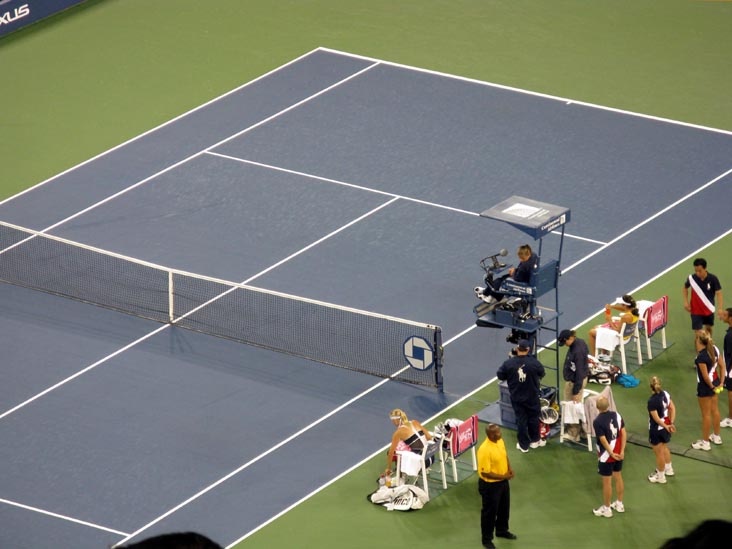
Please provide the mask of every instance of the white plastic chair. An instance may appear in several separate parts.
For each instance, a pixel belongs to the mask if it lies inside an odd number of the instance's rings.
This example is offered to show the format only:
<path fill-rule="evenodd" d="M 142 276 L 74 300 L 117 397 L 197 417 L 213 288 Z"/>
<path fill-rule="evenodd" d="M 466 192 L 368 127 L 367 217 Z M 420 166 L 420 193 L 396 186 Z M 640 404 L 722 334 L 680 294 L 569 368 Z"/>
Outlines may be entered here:
<path fill-rule="evenodd" d="M 597 345 L 598 349 L 608 350 L 612 354 L 616 348 L 620 347 L 622 370 L 623 374 L 627 374 L 627 363 L 625 350 L 625 346 L 630 342 L 634 341 L 636 345 L 638 367 L 643 364 L 643 359 L 641 351 L 640 337 L 638 329 L 638 325 L 639 321 L 630 324 L 622 323 L 619 333 L 610 328 L 600 327 L 597 330 Z"/>
<path fill-rule="evenodd" d="M 421 454 L 417 454 L 407 450 L 396 452 L 397 457 L 395 474 L 397 479 L 401 479 L 403 454 L 409 453 L 419 457 L 421 462 L 419 474 L 416 476 L 415 485 L 420 477 L 422 478 L 422 488 L 429 497 L 428 469 L 427 462 L 430 461 L 434 462 L 434 457 L 439 456 L 440 462 L 440 470 L 443 489 L 447 489 L 447 482 L 445 470 L 444 456 L 441 450 L 441 442 L 433 440 L 427 443 L 423 448 Z"/>

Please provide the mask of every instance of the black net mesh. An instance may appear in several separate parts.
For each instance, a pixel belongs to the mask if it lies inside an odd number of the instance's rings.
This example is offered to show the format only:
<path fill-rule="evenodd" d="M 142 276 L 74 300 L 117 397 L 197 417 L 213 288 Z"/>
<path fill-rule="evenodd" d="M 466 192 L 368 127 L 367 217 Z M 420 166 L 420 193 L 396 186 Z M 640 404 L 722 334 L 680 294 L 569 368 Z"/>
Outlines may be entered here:
<path fill-rule="evenodd" d="M 440 328 L 299 298 L 224 281 L 173 271 L 20 228 L 0 223 L 0 277 L 3 281 L 59 295 L 161 322 L 174 322 L 177 326 L 352 370 L 423 385 L 438 386 L 441 382 L 438 368 L 419 369 L 441 358 Z M 418 367 L 407 366 L 404 342 L 415 336 L 426 341 L 435 352 L 417 347 L 411 352 Z"/>

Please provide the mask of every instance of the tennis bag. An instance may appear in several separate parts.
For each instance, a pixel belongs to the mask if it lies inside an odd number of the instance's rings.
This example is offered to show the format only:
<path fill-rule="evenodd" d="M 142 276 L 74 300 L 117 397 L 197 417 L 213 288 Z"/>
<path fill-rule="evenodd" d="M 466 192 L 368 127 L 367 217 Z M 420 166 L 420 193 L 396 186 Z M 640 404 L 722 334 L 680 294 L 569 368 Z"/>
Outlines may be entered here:
<path fill-rule="evenodd" d="M 420 488 L 414 485 L 405 484 L 400 486 L 392 487 L 382 486 L 376 491 L 367 496 L 368 501 L 385 507 L 390 511 L 396 510 L 403 511 L 417 510 L 423 508 L 425 504 L 429 501 L 428 495 Z"/>
<path fill-rule="evenodd" d="M 609 385 L 618 380 L 618 378 L 621 374 L 620 368 L 611 364 L 604 364 L 600 362 L 595 363 L 589 362 L 589 372 L 588 381 L 591 383 L 596 383 L 604 385 Z"/>

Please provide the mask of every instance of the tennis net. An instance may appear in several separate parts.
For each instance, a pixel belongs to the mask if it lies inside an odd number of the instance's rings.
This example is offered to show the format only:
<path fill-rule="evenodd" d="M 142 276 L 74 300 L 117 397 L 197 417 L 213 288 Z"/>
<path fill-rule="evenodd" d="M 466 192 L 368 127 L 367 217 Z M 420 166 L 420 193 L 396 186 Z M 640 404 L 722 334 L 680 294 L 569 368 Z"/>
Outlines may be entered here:
<path fill-rule="evenodd" d="M 234 340 L 330 365 L 406 382 L 442 388 L 442 347 L 440 327 L 354 309 L 164 267 L 0 221 L 0 281 L 39 290 L 179 327 Z"/>

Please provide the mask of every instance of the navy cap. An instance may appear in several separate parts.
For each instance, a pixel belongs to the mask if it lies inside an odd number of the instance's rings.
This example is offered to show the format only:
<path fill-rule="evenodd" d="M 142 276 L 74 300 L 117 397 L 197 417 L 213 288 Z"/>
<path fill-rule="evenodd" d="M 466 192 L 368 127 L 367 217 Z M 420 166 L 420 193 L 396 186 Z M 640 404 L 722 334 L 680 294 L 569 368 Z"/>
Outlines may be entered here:
<path fill-rule="evenodd" d="M 525 339 L 522 339 L 518 341 L 518 349 L 523 350 L 521 351 L 526 351 L 530 350 L 531 346 L 529 340 Z"/>
<path fill-rule="evenodd" d="M 558 345 L 562 346 L 566 343 L 567 339 L 573 336 L 574 334 L 575 333 L 571 330 L 566 329 L 561 331 L 557 339 Z"/>

